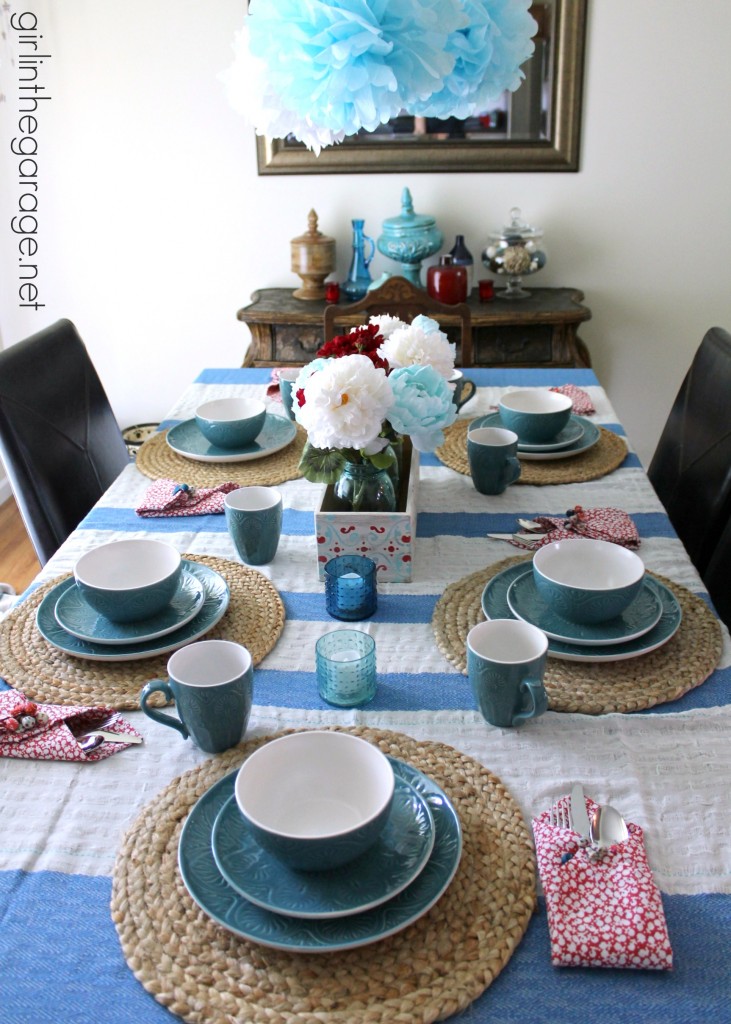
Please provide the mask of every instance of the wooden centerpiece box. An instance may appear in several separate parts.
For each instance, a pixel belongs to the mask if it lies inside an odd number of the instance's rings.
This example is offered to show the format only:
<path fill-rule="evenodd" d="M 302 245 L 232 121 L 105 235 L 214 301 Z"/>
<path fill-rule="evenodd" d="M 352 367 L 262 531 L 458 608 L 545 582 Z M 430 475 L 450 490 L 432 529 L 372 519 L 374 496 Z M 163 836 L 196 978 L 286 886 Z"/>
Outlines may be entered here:
<path fill-rule="evenodd" d="M 324 566 L 331 558 L 345 554 L 366 555 L 376 563 L 378 582 L 411 582 L 416 531 L 419 470 L 419 453 L 413 448 L 409 439 L 405 437 L 398 495 L 398 506 L 396 512 L 372 512 L 336 511 L 332 485 L 327 486 L 315 514 L 315 524 L 319 578 L 324 580 Z"/>

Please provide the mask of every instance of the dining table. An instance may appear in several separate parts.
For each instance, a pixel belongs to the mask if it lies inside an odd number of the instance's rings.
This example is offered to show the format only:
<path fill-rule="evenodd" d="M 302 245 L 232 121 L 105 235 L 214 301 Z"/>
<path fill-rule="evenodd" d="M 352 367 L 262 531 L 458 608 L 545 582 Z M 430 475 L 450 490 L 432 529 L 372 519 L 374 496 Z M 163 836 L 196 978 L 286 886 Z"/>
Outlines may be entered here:
<path fill-rule="evenodd" d="M 420 454 L 410 580 L 378 581 L 377 610 L 366 620 L 346 624 L 327 615 L 314 518 L 324 487 L 302 478 L 286 448 L 266 457 L 275 470 L 259 481 L 256 462 L 215 464 L 171 459 L 164 432 L 191 419 L 201 402 L 234 395 L 265 398 L 269 413 L 283 415 L 268 368 L 207 368 L 181 395 L 151 438 L 41 571 L 0 625 L 0 674 L 4 686 L 42 704 L 114 707 L 143 740 L 95 762 L 0 756 L 0 1020 L 9 1024 L 168 1024 L 175 1021 L 310 1024 L 423 1022 L 453 1017 L 465 1024 L 559 1022 L 731 1022 L 731 741 L 731 643 L 596 373 L 589 369 L 465 368 L 477 391 L 459 411 L 455 446 Z M 326 937 L 298 951 L 267 944 L 267 935 L 239 935 L 233 904 L 202 908 L 189 892 L 178 861 L 180 837 L 197 806 L 263 740 L 290 730 L 351 730 L 439 783 L 456 808 L 461 850 L 433 900 L 397 925 L 341 949 Z M 532 556 L 508 538 L 538 516 L 562 516 L 576 509 L 618 508 L 632 517 L 645 567 L 676 595 L 683 615 L 677 632 L 659 649 L 606 665 L 548 658 L 548 711 L 514 729 L 490 726 L 477 708 L 465 669 L 464 631 L 482 616 L 481 597 L 492 576 Z M 222 574 L 231 587 L 231 603 L 210 634 L 246 643 L 254 661 L 253 707 L 241 746 L 213 756 L 146 716 L 138 705 L 145 681 L 165 675 L 166 656 L 109 662 L 57 651 L 38 630 L 39 598 L 72 572 L 77 558 L 99 544 L 130 538 L 155 538 Z M 670 970 L 553 965 L 545 893 L 537 870 L 532 823 L 580 782 L 596 804 L 609 804 L 642 830 L 647 859 L 660 894 L 673 955 Z M 522 462 L 523 476 L 499 495 L 480 495 L 456 453 L 470 421 L 492 415 L 506 389 L 571 385 L 587 393 L 607 459 L 582 472 L 574 458 Z M 275 485 L 283 500 L 282 534 L 274 560 L 255 569 L 241 564 L 222 513 L 144 517 L 137 512 L 156 478 L 199 487 L 229 480 Z M 326 632 L 347 627 L 363 630 L 376 642 L 377 684 L 374 699 L 362 707 L 335 707 L 319 697 L 314 645 Z"/>

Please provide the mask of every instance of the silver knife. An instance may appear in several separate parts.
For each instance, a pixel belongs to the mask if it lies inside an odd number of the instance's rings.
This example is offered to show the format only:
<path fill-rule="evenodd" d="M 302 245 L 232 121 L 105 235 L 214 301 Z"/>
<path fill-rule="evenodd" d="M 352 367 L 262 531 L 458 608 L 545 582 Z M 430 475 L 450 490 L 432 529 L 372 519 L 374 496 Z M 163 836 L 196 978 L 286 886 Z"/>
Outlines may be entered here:
<path fill-rule="evenodd" d="M 590 840 L 590 824 L 585 801 L 583 786 L 580 784 L 576 784 L 572 787 L 570 805 L 572 828 L 581 835 L 582 839 L 588 843 Z"/>

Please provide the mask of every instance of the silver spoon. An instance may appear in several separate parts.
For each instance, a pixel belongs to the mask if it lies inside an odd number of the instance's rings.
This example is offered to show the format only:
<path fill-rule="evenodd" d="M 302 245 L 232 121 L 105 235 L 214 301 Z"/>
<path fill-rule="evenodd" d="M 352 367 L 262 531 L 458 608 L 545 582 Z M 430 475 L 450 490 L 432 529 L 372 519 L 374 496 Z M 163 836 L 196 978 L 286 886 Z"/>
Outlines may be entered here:
<path fill-rule="evenodd" d="M 99 733 L 91 733 L 77 740 L 79 747 L 84 753 L 88 753 L 98 748 L 104 741 L 104 736 Z"/>
<path fill-rule="evenodd" d="M 597 807 L 590 821 L 590 837 L 592 846 L 596 852 L 600 852 L 614 845 L 626 841 L 629 835 L 626 823 L 618 811 L 609 805 Z"/>
<path fill-rule="evenodd" d="M 142 737 L 121 733 L 113 733 L 101 730 L 94 730 L 76 739 L 83 752 L 87 753 L 96 749 L 106 740 L 113 742 L 129 744 L 142 743 Z"/>

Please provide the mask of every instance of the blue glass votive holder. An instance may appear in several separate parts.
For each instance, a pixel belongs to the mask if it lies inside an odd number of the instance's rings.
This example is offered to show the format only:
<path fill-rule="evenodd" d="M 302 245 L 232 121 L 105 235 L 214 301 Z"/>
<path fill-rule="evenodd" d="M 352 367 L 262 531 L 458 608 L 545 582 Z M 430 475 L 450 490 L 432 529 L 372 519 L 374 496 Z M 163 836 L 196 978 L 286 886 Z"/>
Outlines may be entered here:
<path fill-rule="evenodd" d="M 344 555 L 331 559 L 324 567 L 326 609 L 329 615 L 337 619 L 355 621 L 364 619 L 374 614 L 377 606 L 376 565 L 372 559 L 356 555 Z"/>
<path fill-rule="evenodd" d="M 316 668 L 319 695 L 328 703 L 340 707 L 350 707 L 364 705 L 374 698 L 376 690 L 376 643 L 370 635 L 358 630 L 336 630 L 323 636 L 316 642 Z"/>

